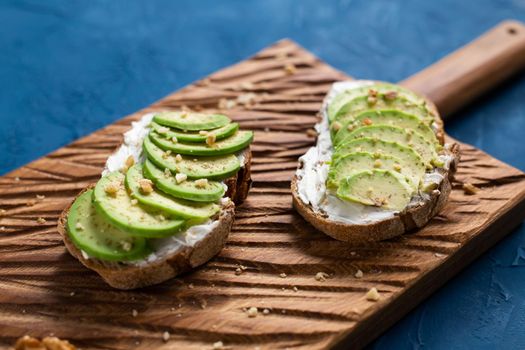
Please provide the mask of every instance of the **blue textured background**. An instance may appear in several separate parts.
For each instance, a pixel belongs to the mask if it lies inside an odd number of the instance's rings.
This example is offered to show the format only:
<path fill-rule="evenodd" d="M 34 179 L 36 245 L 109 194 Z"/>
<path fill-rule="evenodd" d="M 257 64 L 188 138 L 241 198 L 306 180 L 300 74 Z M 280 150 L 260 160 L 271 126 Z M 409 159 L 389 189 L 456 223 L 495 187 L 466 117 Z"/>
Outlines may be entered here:
<path fill-rule="evenodd" d="M 0 174 L 7 172 L 140 108 L 177 89 L 220 68 L 238 61 L 281 38 L 289 36 L 337 68 L 357 77 L 398 81 L 423 68 L 507 18 L 525 19 L 525 0 L 431 1 L 402 0 L 350 1 L 306 1 L 302 0 L 226 1 L 0 1 L 0 157 Z M 525 229 L 521 227 L 486 254 L 372 344 L 373 349 L 462 349 L 525 349 L 525 259 Z M 447 126 L 447 131 L 458 139 L 473 144 L 515 167 L 525 170 L 524 144 L 525 128 L 525 75 L 521 75 L 493 94 L 458 115 Z"/>

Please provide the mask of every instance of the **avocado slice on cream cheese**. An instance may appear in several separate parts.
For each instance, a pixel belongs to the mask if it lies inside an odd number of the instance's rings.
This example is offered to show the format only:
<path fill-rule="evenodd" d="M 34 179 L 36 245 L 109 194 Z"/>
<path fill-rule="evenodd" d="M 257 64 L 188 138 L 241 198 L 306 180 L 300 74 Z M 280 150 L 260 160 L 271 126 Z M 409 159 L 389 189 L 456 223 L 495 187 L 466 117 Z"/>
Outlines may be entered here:
<path fill-rule="evenodd" d="M 190 131 L 210 130 L 222 127 L 230 123 L 232 121 L 227 116 L 220 114 L 207 114 L 191 112 L 179 111 L 177 112 L 170 112 L 158 113 L 153 117 L 153 121 L 161 125 L 176 128 L 181 130 Z"/>
<path fill-rule="evenodd" d="M 239 128 L 239 123 L 231 123 L 219 128 L 207 131 L 186 131 L 186 132 L 160 125 L 152 121 L 150 125 L 153 130 L 165 138 L 172 140 L 174 138 L 179 141 L 186 142 L 204 142 L 212 135 L 216 140 L 220 140 L 228 137 L 234 134 Z"/>

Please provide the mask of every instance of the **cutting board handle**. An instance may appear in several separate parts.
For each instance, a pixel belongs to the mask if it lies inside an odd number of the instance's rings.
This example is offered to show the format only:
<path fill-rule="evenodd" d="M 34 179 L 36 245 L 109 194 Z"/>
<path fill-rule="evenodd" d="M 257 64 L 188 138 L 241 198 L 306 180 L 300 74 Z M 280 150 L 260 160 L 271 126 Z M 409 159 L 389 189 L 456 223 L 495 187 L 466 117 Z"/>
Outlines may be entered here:
<path fill-rule="evenodd" d="M 437 106 L 442 116 L 446 118 L 486 92 L 525 67 L 525 25 L 519 21 L 507 20 L 499 24 L 472 42 L 448 55 L 436 63 L 403 81 L 401 84 L 430 98 Z"/>

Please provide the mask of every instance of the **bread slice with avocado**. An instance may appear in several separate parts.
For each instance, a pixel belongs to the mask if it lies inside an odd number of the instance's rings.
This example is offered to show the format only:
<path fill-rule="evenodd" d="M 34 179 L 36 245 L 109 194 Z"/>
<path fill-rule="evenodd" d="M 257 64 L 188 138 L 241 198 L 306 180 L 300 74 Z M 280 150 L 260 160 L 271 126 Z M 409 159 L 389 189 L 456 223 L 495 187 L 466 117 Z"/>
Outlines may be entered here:
<path fill-rule="evenodd" d="M 238 130 L 239 126 L 224 115 L 181 112 L 147 114 L 124 135 L 124 142 L 118 150 L 108 158 L 101 180 L 82 191 L 62 213 L 58 223 L 58 229 L 69 252 L 87 267 L 95 271 L 110 285 L 119 289 L 133 289 L 160 283 L 207 262 L 223 248 L 234 220 L 235 206 L 245 199 L 251 184 L 251 153 L 249 145 L 253 138 L 253 132 Z M 185 145 L 180 148 L 184 154 L 173 152 L 179 140 Z"/>
<path fill-rule="evenodd" d="M 320 113 L 321 121 L 315 126 L 318 133 L 317 144 L 300 158 L 298 170 L 291 183 L 294 208 L 309 222 L 319 230 L 336 239 L 354 243 L 388 239 L 423 226 L 443 208 L 451 190 L 451 184 L 459 159 L 459 146 L 455 144 L 444 144 L 443 123 L 435 106 L 425 98 L 400 86 L 388 83 L 372 81 L 349 81 L 335 83 L 325 99 Z"/>

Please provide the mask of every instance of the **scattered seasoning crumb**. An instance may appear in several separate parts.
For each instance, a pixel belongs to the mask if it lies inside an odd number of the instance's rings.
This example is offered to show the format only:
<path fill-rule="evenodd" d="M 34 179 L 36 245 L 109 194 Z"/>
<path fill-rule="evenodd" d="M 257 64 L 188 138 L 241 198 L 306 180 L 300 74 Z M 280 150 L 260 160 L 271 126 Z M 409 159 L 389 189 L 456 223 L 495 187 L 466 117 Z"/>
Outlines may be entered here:
<path fill-rule="evenodd" d="M 324 272 L 319 272 L 315 275 L 315 279 L 318 281 L 322 282 L 326 281 L 326 280 L 329 276 L 330 275 Z"/>
<path fill-rule="evenodd" d="M 46 219 L 45 219 L 42 217 L 38 217 L 37 219 L 37 223 L 42 224 L 46 223 Z"/>
<path fill-rule="evenodd" d="M 378 301 L 380 298 L 381 297 L 378 291 L 375 287 L 372 287 L 366 294 L 365 296 L 367 300 L 372 301 Z"/>
<path fill-rule="evenodd" d="M 248 317 L 252 318 L 256 317 L 258 313 L 258 309 L 255 307 L 250 307 L 247 311 Z"/>
<path fill-rule="evenodd" d="M 358 269 L 356 273 L 355 272 L 354 277 L 358 279 L 363 277 L 363 273 L 362 271 Z"/>
<path fill-rule="evenodd" d="M 266 308 L 261 312 L 265 315 L 266 315 L 270 314 L 270 310 L 267 308 Z"/>
<path fill-rule="evenodd" d="M 182 156 L 179 154 L 178 153 L 175 157 L 176 162 L 178 162 L 182 161 Z"/>
<path fill-rule="evenodd" d="M 222 341 L 218 341 L 214 343 L 213 344 L 213 348 L 214 350 L 223 349 L 224 344 L 223 343 Z"/>
<path fill-rule="evenodd" d="M 170 337 L 170 333 L 166 331 L 165 331 L 162 336 L 163 341 L 165 342 L 169 341 Z"/>
<path fill-rule="evenodd" d="M 175 177 L 177 184 L 181 183 L 187 180 L 187 175 L 183 173 L 177 173 L 175 176 Z"/>
<path fill-rule="evenodd" d="M 472 184 L 467 182 L 468 183 L 463 183 L 462 188 L 463 189 L 465 194 L 469 195 L 473 195 L 477 193 L 480 189 Z"/>
<path fill-rule="evenodd" d="M 286 273 L 281 273 L 279 276 L 282 278 L 286 278 L 287 277 Z"/>
<path fill-rule="evenodd" d="M 152 193 L 153 191 L 153 183 L 151 180 L 147 179 L 141 179 L 138 181 L 140 188 L 140 192 L 146 195 Z"/>
<path fill-rule="evenodd" d="M 317 131 L 313 129 L 308 129 L 306 132 L 307 136 L 312 137 L 316 137 L 317 135 Z"/>
<path fill-rule="evenodd" d="M 190 283 L 188 286 L 189 289 L 193 289 L 194 287 L 193 283 Z"/>
<path fill-rule="evenodd" d="M 284 66 L 284 69 L 287 74 L 292 75 L 296 73 L 297 71 L 297 69 L 295 65 L 290 63 Z"/>
<path fill-rule="evenodd" d="M 298 289 L 295 285 L 293 288 L 294 292 L 298 292 Z"/>
<path fill-rule="evenodd" d="M 46 196 L 44 195 L 38 195 L 37 193 L 36 198 L 38 200 L 44 200 Z"/>
<path fill-rule="evenodd" d="M 135 309 L 132 310 L 132 315 L 133 317 L 137 317 L 138 313 L 139 312 Z"/>
<path fill-rule="evenodd" d="M 198 188 L 203 188 L 207 186 L 208 182 L 209 181 L 205 178 L 201 178 L 203 179 L 199 179 L 195 181 L 195 186 Z"/>

